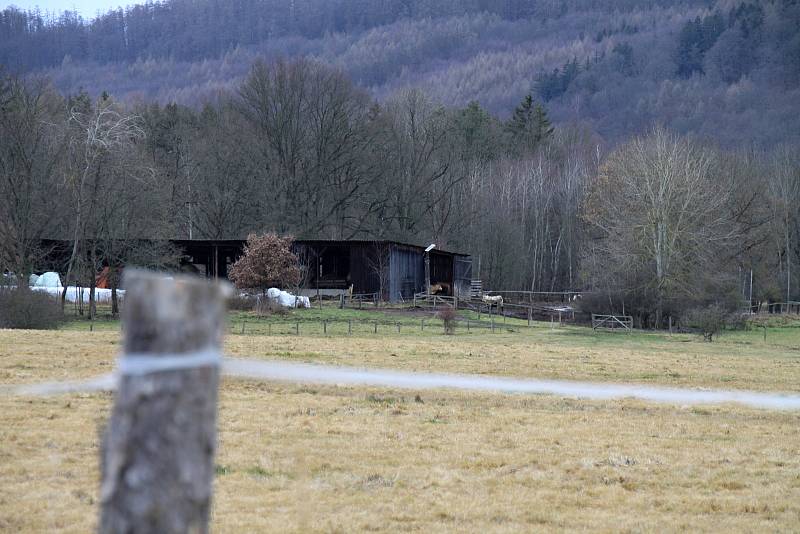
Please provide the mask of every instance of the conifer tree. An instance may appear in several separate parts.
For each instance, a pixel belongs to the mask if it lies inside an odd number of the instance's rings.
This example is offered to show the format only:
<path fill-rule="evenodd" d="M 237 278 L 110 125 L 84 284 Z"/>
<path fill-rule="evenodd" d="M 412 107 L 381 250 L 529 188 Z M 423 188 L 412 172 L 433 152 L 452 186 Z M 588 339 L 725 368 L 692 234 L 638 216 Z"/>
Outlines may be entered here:
<path fill-rule="evenodd" d="M 513 151 L 522 152 L 533 151 L 547 139 L 554 131 L 544 107 L 541 103 L 535 103 L 530 92 L 516 108 L 512 117 L 506 125 L 506 131 L 510 134 Z"/>

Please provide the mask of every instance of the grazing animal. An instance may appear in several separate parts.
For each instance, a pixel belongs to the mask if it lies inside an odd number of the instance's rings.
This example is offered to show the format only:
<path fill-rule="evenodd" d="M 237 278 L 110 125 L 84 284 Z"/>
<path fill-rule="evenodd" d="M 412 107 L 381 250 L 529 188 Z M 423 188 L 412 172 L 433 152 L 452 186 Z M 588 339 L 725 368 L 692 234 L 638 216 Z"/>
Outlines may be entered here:
<path fill-rule="evenodd" d="M 481 300 L 491 308 L 493 306 L 499 308 L 503 308 L 503 297 L 500 295 L 493 296 L 487 295 L 483 295 Z"/>
<path fill-rule="evenodd" d="M 429 290 L 431 294 L 448 293 L 450 289 L 450 285 L 446 283 L 438 283 L 430 286 Z"/>

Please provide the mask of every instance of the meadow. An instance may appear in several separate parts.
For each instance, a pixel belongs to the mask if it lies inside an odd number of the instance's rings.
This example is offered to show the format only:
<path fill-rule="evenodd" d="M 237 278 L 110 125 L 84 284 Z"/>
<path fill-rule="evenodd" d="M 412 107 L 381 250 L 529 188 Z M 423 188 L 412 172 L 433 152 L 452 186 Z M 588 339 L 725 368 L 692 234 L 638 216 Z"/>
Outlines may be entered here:
<path fill-rule="evenodd" d="M 447 390 L 418 391 L 326 386 L 224 379 L 221 388 L 212 530 L 219 532 L 484 531 L 500 532 L 585 530 L 612 531 L 794 531 L 800 524 L 800 413 L 759 410 L 736 405 L 690 406 L 648 403 L 631 399 L 598 401 L 542 395 L 479 394 Z M 231 356 L 399 369 L 634 383 L 697 388 L 800 392 L 800 323 L 791 321 L 762 328 L 724 333 L 712 344 L 690 334 L 592 332 L 589 328 L 509 320 L 494 330 L 474 327 L 467 333 L 463 320 L 454 336 L 443 335 L 440 321 L 396 313 L 392 311 L 301 310 L 287 316 L 266 318 L 232 311 L 224 351 Z M 48 397 L 0 396 L 0 530 L 14 532 L 90 532 L 98 519 L 99 437 L 114 397 L 111 393 L 82 393 Z M 0 331 L 0 385 L 84 378 L 111 371 L 119 346 L 119 323 L 109 320 L 89 324 L 76 319 L 57 331 Z"/>

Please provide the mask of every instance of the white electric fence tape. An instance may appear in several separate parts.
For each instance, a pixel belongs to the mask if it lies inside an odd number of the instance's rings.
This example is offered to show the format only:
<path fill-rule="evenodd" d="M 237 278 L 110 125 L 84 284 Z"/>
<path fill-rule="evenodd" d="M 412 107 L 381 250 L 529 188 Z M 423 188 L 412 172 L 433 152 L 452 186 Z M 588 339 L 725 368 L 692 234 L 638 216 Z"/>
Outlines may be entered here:
<path fill-rule="evenodd" d="M 299 364 L 279 361 L 220 358 L 218 351 L 207 350 L 183 355 L 127 355 L 119 359 L 117 372 L 83 381 L 46 383 L 17 386 L 0 386 L 0 395 L 43 395 L 116 389 L 118 376 L 144 375 L 150 373 L 222 364 L 222 370 L 225 375 L 245 379 L 352 386 L 370 386 L 409 389 L 413 390 L 439 388 L 492 392 L 536 394 L 549 394 L 575 398 L 604 399 L 636 398 L 647 401 L 674 404 L 712 404 L 735 403 L 758 408 L 781 410 L 800 410 L 800 396 L 761 392 L 687 389 L 624 384 L 582 382 L 558 380 L 519 379 L 500 377 L 407 372 L 326 365 Z"/>
<path fill-rule="evenodd" d="M 139 376 L 151 373 L 176 370 L 181 370 L 199 367 L 218 366 L 222 359 L 219 351 L 215 349 L 206 349 L 197 351 L 178 354 L 166 354 L 136 353 L 122 354 L 117 361 L 117 374 L 125 376 Z"/>

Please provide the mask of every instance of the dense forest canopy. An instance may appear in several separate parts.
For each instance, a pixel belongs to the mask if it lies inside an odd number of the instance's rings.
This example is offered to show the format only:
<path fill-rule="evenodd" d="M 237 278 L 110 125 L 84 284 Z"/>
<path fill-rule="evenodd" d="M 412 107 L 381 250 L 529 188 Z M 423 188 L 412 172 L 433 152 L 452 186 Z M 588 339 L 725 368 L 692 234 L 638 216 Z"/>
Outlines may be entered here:
<path fill-rule="evenodd" d="M 198 106 L 239 85 L 257 57 L 306 57 L 342 68 L 354 81 L 380 99 L 413 86 L 448 106 L 463 106 L 475 100 L 492 113 L 506 116 L 529 91 L 545 102 L 554 122 L 586 122 L 605 139 L 615 142 L 660 122 L 680 133 L 694 133 L 731 146 L 743 143 L 773 144 L 800 140 L 800 119 L 795 111 L 800 95 L 800 3 L 795 0 L 624 0 L 446 0 L 255 0 L 211 1 L 172 0 L 139 4 L 106 13 L 88 22 L 71 12 L 46 15 L 9 8 L 0 13 L 0 62 L 13 72 L 44 72 L 65 93 L 74 94 L 83 89 L 96 96 L 105 91 L 124 101 L 139 99 Z"/>

